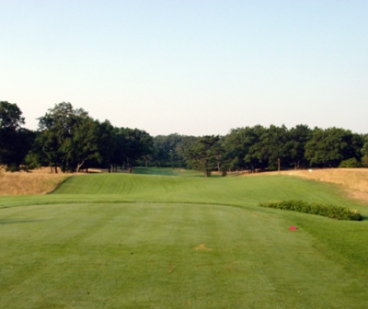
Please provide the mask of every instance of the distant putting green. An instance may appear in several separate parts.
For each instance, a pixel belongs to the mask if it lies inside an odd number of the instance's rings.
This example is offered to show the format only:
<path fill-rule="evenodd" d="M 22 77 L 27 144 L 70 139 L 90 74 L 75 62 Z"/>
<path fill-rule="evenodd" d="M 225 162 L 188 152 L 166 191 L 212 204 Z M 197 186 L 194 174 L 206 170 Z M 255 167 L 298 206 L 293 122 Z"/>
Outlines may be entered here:
<path fill-rule="evenodd" d="M 180 177 L 116 174 L 98 174 L 71 177 L 52 194 L 44 196 L 4 197 L 0 200 L 0 308 L 249 308 L 366 308 L 368 301 L 368 219 L 361 222 L 339 221 L 317 216 L 258 207 L 258 202 L 286 199 L 295 199 L 340 205 L 359 209 L 367 219 L 368 207 L 343 197 L 337 186 L 286 176 L 271 176 L 216 178 Z M 288 229 L 292 224 L 298 228 L 295 232 Z"/>

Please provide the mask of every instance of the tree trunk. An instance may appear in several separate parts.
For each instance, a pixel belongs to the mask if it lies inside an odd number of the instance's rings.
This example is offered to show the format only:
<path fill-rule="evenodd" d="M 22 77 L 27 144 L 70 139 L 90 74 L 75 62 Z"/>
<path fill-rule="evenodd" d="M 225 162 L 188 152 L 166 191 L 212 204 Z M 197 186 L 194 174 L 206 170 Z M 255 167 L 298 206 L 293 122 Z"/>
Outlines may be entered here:
<path fill-rule="evenodd" d="M 280 158 L 277 159 L 278 165 L 278 171 L 280 171 L 280 168 L 281 162 Z"/>
<path fill-rule="evenodd" d="M 80 169 L 84 163 L 85 161 L 86 160 L 82 160 L 82 162 L 77 164 L 76 172 L 79 173 Z"/>

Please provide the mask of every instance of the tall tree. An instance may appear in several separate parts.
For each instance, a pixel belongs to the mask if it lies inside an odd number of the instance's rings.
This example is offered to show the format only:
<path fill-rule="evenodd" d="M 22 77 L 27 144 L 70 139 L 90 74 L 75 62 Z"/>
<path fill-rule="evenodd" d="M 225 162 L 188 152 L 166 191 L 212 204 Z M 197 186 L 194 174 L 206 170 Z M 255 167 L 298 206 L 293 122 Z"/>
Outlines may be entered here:
<path fill-rule="evenodd" d="M 154 148 L 153 159 L 155 166 L 166 167 L 185 167 L 186 163 L 184 157 L 185 150 L 198 138 L 191 136 L 180 135 L 176 133 L 165 136 L 160 135 L 153 138 L 154 144 Z"/>
<path fill-rule="evenodd" d="M 44 116 L 39 118 L 39 129 L 40 133 L 37 142 L 41 144 L 42 151 L 49 164 L 55 167 L 57 173 L 57 166 L 61 166 L 63 171 L 69 170 L 78 172 L 83 165 L 87 160 L 96 159 L 101 160 L 98 152 L 97 133 L 97 124 L 93 119 L 89 117 L 87 112 L 82 109 L 74 109 L 71 103 L 61 102 L 63 103 L 56 104 L 54 108 L 49 110 Z"/>
<path fill-rule="evenodd" d="M 10 103 L 6 101 L 0 101 L 0 129 L 18 129 L 19 127 L 25 123 L 25 120 L 23 116 L 22 118 L 22 113 L 17 104 Z"/>
<path fill-rule="evenodd" d="M 240 128 L 232 129 L 229 134 L 224 137 L 223 146 L 226 150 L 226 157 L 229 164 L 229 168 L 232 170 L 241 170 L 248 167 L 248 163 L 244 159 L 249 150 L 253 142 L 252 137 L 252 128 L 248 127 Z"/>
<path fill-rule="evenodd" d="M 362 155 L 361 162 L 364 167 L 368 167 L 368 134 L 362 137 L 364 141 L 363 148 L 362 146 L 361 153 Z"/>
<path fill-rule="evenodd" d="M 294 169 L 299 169 L 308 165 L 308 161 L 306 160 L 304 155 L 305 153 L 305 147 L 307 142 L 311 139 L 312 131 L 307 125 L 300 124 L 293 128 L 289 129 L 287 141 L 285 147 L 288 154 L 288 158 L 289 158 Z"/>
<path fill-rule="evenodd" d="M 204 136 L 199 138 L 198 138 L 196 142 L 192 144 L 192 146 L 187 149 L 186 154 L 186 159 L 191 166 L 195 169 L 202 171 L 205 175 L 207 177 L 211 176 L 211 173 L 217 165 L 218 159 L 217 155 L 221 152 L 221 147 L 219 144 L 219 140 L 220 140 L 219 136 Z"/>
<path fill-rule="evenodd" d="M 268 165 L 270 169 L 276 169 L 280 171 L 281 167 L 281 161 L 287 157 L 287 152 L 285 147 L 287 140 L 287 133 L 288 131 L 285 125 L 279 127 L 272 124 L 265 132 L 261 137 L 261 143 L 263 144 L 263 148 L 268 159 Z"/>
<path fill-rule="evenodd" d="M 117 148 L 117 152 L 121 155 L 126 166 L 129 172 L 132 173 L 134 165 L 135 165 L 137 160 L 152 153 L 153 151 L 153 139 L 146 131 L 137 129 L 123 128 L 119 128 L 117 135 L 118 143 Z"/>
<path fill-rule="evenodd" d="M 260 125 L 257 125 L 250 129 L 248 135 L 248 143 L 249 147 L 247 147 L 247 152 L 243 160 L 249 165 L 252 172 L 254 172 L 258 169 L 265 169 L 268 165 L 268 147 L 264 140 L 267 133 L 267 129 Z"/>
<path fill-rule="evenodd" d="M 6 101 L 1 101 L 0 104 L 0 163 L 7 165 L 9 170 L 18 170 L 20 165 L 24 162 L 25 157 L 32 145 L 34 137 L 34 133 L 31 131 L 20 127 L 26 122 L 24 118 L 21 111 L 17 105 Z"/>
<path fill-rule="evenodd" d="M 97 128 L 97 135 L 98 151 L 100 155 L 100 162 L 101 165 L 108 167 L 109 172 L 113 172 L 117 170 L 117 166 L 123 163 L 116 162 L 115 153 L 117 145 L 116 135 L 118 130 L 117 128 L 113 127 L 109 121 L 105 119 L 105 121 L 101 123 L 96 120 Z M 95 162 L 98 164 L 99 162 Z"/>
<path fill-rule="evenodd" d="M 341 161 L 353 158 L 360 160 L 361 154 L 361 149 L 363 145 L 363 137 L 357 134 L 353 134 L 350 130 L 332 127 L 325 130 L 318 128 L 314 129 L 311 140 L 306 143 L 305 149 L 305 156 L 307 160 L 309 160 L 311 165 L 335 167 L 339 166 Z"/>

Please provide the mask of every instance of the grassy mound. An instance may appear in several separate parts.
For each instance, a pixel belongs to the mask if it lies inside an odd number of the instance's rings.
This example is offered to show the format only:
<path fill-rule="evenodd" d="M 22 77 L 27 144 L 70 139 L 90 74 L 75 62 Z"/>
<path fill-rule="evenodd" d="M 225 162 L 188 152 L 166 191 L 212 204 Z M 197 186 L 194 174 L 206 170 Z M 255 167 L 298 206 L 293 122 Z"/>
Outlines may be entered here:
<path fill-rule="evenodd" d="M 312 202 L 346 206 L 355 205 L 353 201 L 342 197 L 338 188 L 331 184 L 314 182 L 309 180 L 277 175 L 273 176 L 214 178 L 209 179 L 194 177 L 172 177 L 152 175 L 118 174 L 96 174 L 92 175 L 82 175 L 69 178 L 58 188 L 53 192 L 53 198 L 61 198 L 76 197 L 81 200 L 84 194 L 89 201 L 94 198 L 98 199 L 103 196 L 107 201 L 112 200 L 117 201 L 121 200 L 130 201 L 183 202 L 208 203 L 245 206 L 250 205 L 256 205 L 261 202 L 267 202 L 271 200 L 304 200 L 308 202 Z"/>

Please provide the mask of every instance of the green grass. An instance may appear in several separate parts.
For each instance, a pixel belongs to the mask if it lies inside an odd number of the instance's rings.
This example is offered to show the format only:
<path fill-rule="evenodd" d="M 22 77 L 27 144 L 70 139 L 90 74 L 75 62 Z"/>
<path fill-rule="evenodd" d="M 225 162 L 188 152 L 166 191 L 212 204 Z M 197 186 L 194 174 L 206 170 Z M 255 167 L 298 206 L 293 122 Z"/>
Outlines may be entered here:
<path fill-rule="evenodd" d="M 133 168 L 133 172 L 134 174 L 147 175 L 155 175 L 170 176 L 191 177 L 204 177 L 203 173 L 198 171 L 179 168 L 163 168 L 147 167 L 149 168 L 143 167 L 135 167 Z"/>
<path fill-rule="evenodd" d="M 233 177 L 229 178 L 170 177 L 166 176 L 115 174 L 97 174 L 71 177 L 52 194 L 46 196 L 6 197 L 0 199 L 0 308 L 224 308 L 366 308 L 368 301 L 368 219 L 361 222 L 338 221 L 318 216 L 258 207 L 259 202 L 274 200 L 295 199 L 357 208 L 368 218 L 368 207 L 341 196 L 341 189 L 332 185 L 284 176 Z M 298 231 L 288 231 L 289 225 L 297 225 Z"/>

